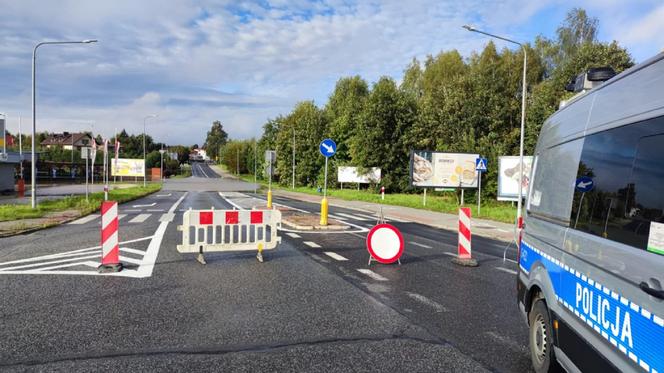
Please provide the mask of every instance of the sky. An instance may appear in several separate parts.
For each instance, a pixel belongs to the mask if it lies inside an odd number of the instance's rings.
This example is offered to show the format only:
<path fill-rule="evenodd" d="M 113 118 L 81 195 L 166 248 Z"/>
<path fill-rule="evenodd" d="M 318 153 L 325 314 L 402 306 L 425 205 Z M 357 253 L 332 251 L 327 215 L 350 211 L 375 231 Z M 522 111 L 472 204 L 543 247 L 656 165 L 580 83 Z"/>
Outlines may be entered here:
<path fill-rule="evenodd" d="M 444 50 L 458 49 L 464 57 L 481 49 L 489 40 L 484 36 L 461 29 L 464 24 L 520 41 L 531 42 L 539 35 L 551 37 L 570 9 L 580 6 L 599 21 L 599 38 L 602 42 L 615 40 L 628 50 L 637 63 L 664 51 L 664 3 L 660 0 L 580 0 L 572 2 L 556 0 L 446 0 L 370 1 L 336 0 L 307 1 L 265 0 L 261 1 L 125 0 L 104 1 L 98 0 L 0 0 L 2 23 L 0 30 L 0 112 L 7 113 L 8 131 L 17 132 L 20 118 L 23 130 L 29 129 L 31 122 L 31 59 L 34 46 L 43 41 L 98 39 L 96 44 L 48 45 L 39 47 L 37 54 L 37 131 L 90 131 L 108 138 L 122 127 L 131 133 L 142 133 L 145 116 L 157 114 L 157 118 L 147 120 L 147 131 L 156 141 L 174 145 L 202 144 L 213 120 L 220 120 L 232 139 L 260 137 L 263 124 L 269 119 L 289 112 L 298 101 L 311 100 L 323 107 L 339 77 L 359 75 L 371 83 L 386 74 L 400 82 L 405 68 L 414 57 L 420 60 Z M 514 47 L 497 40 L 497 47 Z"/>

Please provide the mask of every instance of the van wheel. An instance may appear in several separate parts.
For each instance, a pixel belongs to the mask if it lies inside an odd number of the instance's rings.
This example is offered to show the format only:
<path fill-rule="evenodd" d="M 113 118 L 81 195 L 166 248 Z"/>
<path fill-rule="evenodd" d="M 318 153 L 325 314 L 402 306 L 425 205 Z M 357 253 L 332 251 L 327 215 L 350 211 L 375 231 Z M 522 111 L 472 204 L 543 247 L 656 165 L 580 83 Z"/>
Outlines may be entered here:
<path fill-rule="evenodd" d="M 535 371 L 539 373 L 550 372 L 559 372 L 561 370 L 555 358 L 553 350 L 553 330 L 549 316 L 548 309 L 543 299 L 539 299 L 534 304 L 529 315 L 529 322 L 530 326 L 529 337 L 529 343 L 532 363 Z"/>

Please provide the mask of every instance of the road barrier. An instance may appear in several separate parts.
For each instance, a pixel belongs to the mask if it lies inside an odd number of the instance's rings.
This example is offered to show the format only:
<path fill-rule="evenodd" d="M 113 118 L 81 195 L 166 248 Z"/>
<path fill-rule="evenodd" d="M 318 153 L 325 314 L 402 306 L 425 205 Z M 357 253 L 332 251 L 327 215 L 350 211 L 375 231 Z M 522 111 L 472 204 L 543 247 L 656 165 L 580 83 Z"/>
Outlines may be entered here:
<path fill-rule="evenodd" d="M 257 257 L 259 261 L 263 262 L 262 251 L 273 249 L 281 242 L 281 238 L 276 234 L 281 227 L 281 212 L 277 210 L 186 210 L 183 216 L 183 224 L 177 227 L 182 233 L 182 244 L 176 246 L 179 253 L 199 253 L 198 261 L 204 264 L 203 252 L 242 251 L 258 251 Z"/>
<path fill-rule="evenodd" d="M 101 243 L 102 251 L 101 264 L 98 268 L 100 272 L 117 272 L 122 270 L 122 264 L 119 260 L 119 241 L 118 230 L 119 226 L 118 219 L 118 203 L 114 201 L 103 201 L 101 207 L 101 219 L 102 223 L 101 232 Z"/>
<path fill-rule="evenodd" d="M 458 240 L 458 256 L 452 259 L 455 263 L 466 266 L 477 266 L 477 261 L 472 258 L 471 251 L 471 208 L 459 208 L 459 217 Z"/>

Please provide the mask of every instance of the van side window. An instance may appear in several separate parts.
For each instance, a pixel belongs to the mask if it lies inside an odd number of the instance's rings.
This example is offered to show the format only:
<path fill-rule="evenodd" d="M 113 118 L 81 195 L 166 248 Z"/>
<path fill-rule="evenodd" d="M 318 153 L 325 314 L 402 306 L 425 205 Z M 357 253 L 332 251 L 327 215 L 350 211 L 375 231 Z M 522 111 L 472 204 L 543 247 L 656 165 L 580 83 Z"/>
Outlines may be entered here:
<path fill-rule="evenodd" d="M 664 223 L 664 153 L 664 116 L 609 130 L 588 136 L 585 141 L 577 174 L 573 204 L 570 220 L 571 228 L 586 232 L 641 249 L 646 249 L 649 235 L 651 222 Z"/>

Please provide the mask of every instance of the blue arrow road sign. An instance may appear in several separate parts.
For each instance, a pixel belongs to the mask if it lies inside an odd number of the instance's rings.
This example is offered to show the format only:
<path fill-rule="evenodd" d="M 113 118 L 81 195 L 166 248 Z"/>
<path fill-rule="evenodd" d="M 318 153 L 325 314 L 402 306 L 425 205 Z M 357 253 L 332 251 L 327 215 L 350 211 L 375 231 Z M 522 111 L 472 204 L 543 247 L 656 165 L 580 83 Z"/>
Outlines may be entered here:
<path fill-rule="evenodd" d="M 337 147 L 336 143 L 333 140 L 329 139 L 324 139 L 320 144 L 319 148 L 322 155 L 326 157 L 330 157 L 334 155 L 336 153 Z"/>
<path fill-rule="evenodd" d="M 487 159 L 485 158 L 476 158 L 476 171 L 482 172 L 486 172 L 487 170 Z"/>
<path fill-rule="evenodd" d="M 594 182 L 591 177 L 585 176 L 583 176 L 576 179 L 575 187 L 577 191 L 584 193 L 591 191 L 594 187 Z"/>

